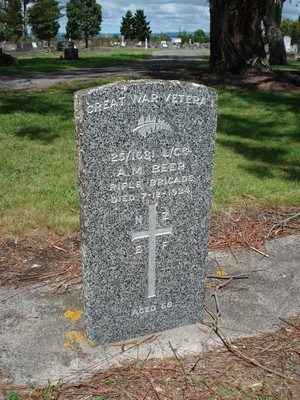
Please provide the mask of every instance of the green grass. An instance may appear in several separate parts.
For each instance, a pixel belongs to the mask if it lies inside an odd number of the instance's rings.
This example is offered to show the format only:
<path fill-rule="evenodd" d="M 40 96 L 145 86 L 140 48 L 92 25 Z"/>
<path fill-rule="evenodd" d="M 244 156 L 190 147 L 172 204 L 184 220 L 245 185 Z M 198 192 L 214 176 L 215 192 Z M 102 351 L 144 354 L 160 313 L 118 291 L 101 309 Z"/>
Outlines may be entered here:
<path fill-rule="evenodd" d="M 1 113 L 0 139 L 1 143 L 0 168 L 0 228 L 2 232 L 22 235 L 29 234 L 31 229 L 46 228 L 61 234 L 79 230 L 79 214 L 73 114 L 73 95 L 74 91 L 84 88 L 84 84 L 74 83 L 54 86 L 43 91 L 28 93 L 0 95 Z M 299 179 L 300 173 L 299 100 L 297 94 L 253 91 L 228 87 L 220 87 L 219 92 L 218 126 L 215 165 L 213 212 L 219 213 L 233 207 L 243 207 L 246 195 L 253 196 L 257 199 L 255 203 L 265 207 L 273 207 L 287 205 L 300 206 L 300 190 Z M 108 83 L 99 80 L 92 85 Z"/>
<path fill-rule="evenodd" d="M 20 397 L 20 393 L 15 391 L 12 391 L 8 393 L 6 397 L 7 400 L 18 400 Z"/>
<path fill-rule="evenodd" d="M 0 186 L 0 229 L 14 233 L 22 233 L 29 229 L 44 228 L 49 228 L 59 233 L 64 233 L 78 229 L 78 213 L 77 174 L 76 170 L 73 99 L 74 91 L 85 87 L 84 85 L 62 85 L 51 87 L 44 91 L 24 94 L 16 94 L 0 97 L 1 105 L 1 119 L 0 138 L 1 150 L 0 169 L 1 173 Z M 101 84 L 108 83 L 102 80 Z"/>
<path fill-rule="evenodd" d="M 300 61 L 293 61 L 289 60 L 287 65 L 283 66 L 280 65 L 272 66 L 272 70 L 276 72 L 295 72 L 300 73 Z"/>
<path fill-rule="evenodd" d="M 11 75 L 22 74 L 32 72 L 47 72 L 83 68 L 97 68 L 130 63 L 151 57 L 151 50 L 137 49 L 113 49 L 107 49 L 103 52 L 83 51 L 79 51 L 79 60 L 65 60 L 60 58 L 62 53 L 54 52 L 56 53 L 42 53 L 34 57 L 30 56 L 22 56 L 18 57 L 19 63 L 19 67 L 0 67 L 0 75 Z"/>
<path fill-rule="evenodd" d="M 262 206 L 269 207 L 288 205 L 300 205 L 300 189 L 299 185 L 300 169 L 300 130 L 299 100 L 297 94 L 293 94 L 264 91 L 252 91 L 228 87 L 220 89 L 215 169 L 214 194 L 214 211 L 221 211 L 227 206 L 242 206 L 244 201 L 244 194 L 255 197 Z"/>

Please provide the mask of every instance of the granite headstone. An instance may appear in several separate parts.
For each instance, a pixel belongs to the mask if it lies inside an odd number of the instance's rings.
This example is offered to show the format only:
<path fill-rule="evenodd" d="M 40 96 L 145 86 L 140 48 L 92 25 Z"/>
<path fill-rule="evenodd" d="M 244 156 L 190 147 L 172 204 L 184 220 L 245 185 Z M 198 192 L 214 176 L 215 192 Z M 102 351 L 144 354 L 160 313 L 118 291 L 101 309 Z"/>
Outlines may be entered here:
<path fill-rule="evenodd" d="M 202 85 L 168 81 L 145 80 L 120 82 L 82 91 L 75 93 L 75 111 L 80 202 L 81 206 L 81 231 L 84 292 L 88 336 L 98 344 L 120 341 L 202 321 L 207 252 L 209 236 L 215 135 L 216 130 L 217 92 Z"/>

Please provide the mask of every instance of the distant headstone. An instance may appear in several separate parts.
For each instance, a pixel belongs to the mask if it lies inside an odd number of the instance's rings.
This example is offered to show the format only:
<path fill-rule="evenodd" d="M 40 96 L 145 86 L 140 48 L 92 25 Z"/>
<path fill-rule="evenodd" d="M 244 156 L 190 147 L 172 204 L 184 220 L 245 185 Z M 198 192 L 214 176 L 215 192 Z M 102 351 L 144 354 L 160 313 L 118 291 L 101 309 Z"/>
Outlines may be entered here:
<path fill-rule="evenodd" d="M 75 46 L 74 42 L 69 40 L 70 41 L 61 40 L 57 42 L 57 51 L 63 51 L 68 48 L 74 48 Z"/>
<path fill-rule="evenodd" d="M 79 59 L 78 49 L 74 48 L 68 48 L 64 49 L 64 59 L 66 60 L 70 60 Z"/>
<path fill-rule="evenodd" d="M 209 236 L 217 104 L 217 92 L 202 85 L 175 82 L 149 81 L 120 82 L 75 93 L 75 113 L 77 136 L 77 150 L 81 212 L 81 224 L 84 291 L 88 336 L 98 344 L 113 342 L 200 322 L 203 317 L 207 251 Z"/>
<path fill-rule="evenodd" d="M 32 43 L 28 42 L 24 42 L 23 41 L 22 46 L 23 51 L 30 51 L 32 48 Z"/>

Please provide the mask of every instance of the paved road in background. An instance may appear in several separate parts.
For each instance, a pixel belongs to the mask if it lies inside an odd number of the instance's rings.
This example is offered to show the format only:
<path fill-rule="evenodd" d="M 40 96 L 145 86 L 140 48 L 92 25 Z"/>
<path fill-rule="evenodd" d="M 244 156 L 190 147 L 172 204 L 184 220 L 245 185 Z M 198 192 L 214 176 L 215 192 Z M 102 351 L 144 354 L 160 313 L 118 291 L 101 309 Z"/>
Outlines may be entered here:
<path fill-rule="evenodd" d="M 194 66 L 196 62 L 199 62 L 201 52 L 196 50 L 188 50 L 184 49 L 176 50 L 172 50 L 154 51 L 151 59 L 142 60 L 142 61 L 130 64 L 117 66 L 93 68 L 48 72 L 36 72 L 19 75 L 0 75 L 0 92 L 17 91 L 35 89 L 41 87 L 46 87 L 60 82 L 81 81 L 90 81 L 100 79 L 108 79 L 116 77 L 127 79 L 140 79 L 144 78 L 157 79 L 169 79 L 188 80 L 193 79 L 196 73 Z"/>

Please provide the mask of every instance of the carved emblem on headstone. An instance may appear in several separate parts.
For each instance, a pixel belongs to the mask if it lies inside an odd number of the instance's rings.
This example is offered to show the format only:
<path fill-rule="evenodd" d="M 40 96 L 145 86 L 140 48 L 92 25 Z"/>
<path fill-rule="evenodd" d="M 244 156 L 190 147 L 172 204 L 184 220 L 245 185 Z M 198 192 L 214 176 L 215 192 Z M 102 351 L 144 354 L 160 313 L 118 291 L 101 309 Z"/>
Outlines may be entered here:
<path fill-rule="evenodd" d="M 156 237 L 159 236 L 168 235 L 172 234 L 172 227 L 158 228 L 157 225 L 157 216 L 156 205 L 152 204 L 153 205 L 149 205 L 149 215 L 148 230 L 141 231 L 132 233 L 132 241 L 139 239 L 149 238 L 148 270 L 148 298 L 155 297 L 156 275 Z"/>
<path fill-rule="evenodd" d="M 141 116 L 138 121 L 138 126 L 132 130 L 134 131 L 132 132 L 137 132 L 142 136 L 145 138 L 149 134 L 157 132 L 163 130 L 171 131 L 172 130 L 170 125 L 166 122 L 162 120 L 158 117 L 152 117 L 149 115 L 145 116 Z"/>

